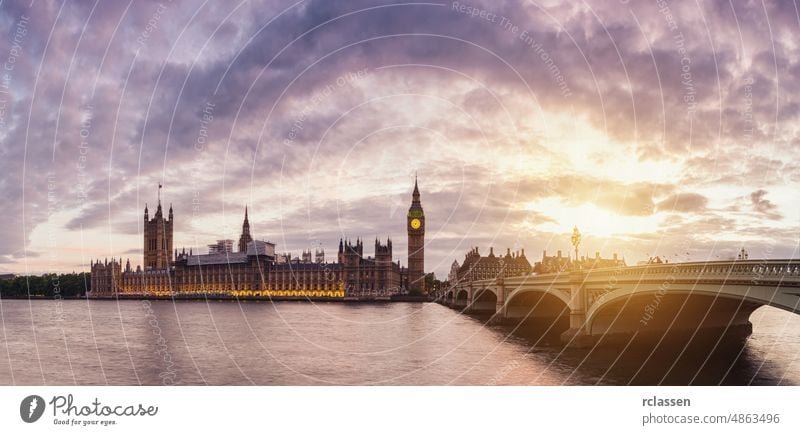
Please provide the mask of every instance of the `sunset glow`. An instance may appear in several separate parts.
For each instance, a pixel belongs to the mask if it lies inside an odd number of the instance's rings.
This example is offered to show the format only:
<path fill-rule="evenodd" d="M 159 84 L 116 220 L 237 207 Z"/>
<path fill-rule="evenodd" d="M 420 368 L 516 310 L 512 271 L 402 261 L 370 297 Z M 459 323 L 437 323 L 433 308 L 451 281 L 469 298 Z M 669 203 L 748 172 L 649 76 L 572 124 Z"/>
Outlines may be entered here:
<path fill-rule="evenodd" d="M 417 173 L 427 210 L 427 264 L 439 277 L 472 246 L 570 252 L 569 235 L 575 225 L 586 235 L 585 251 L 624 252 L 632 264 L 656 253 L 690 252 L 698 258 L 730 258 L 744 246 L 755 256 L 795 258 L 800 230 L 797 109 L 798 44 L 789 33 L 771 39 L 763 32 L 767 19 L 779 22 L 795 15 L 791 2 L 771 2 L 766 7 L 671 4 L 671 14 L 681 18 L 678 39 L 654 3 L 621 5 L 614 1 L 578 7 L 567 3 L 477 2 L 499 17 L 511 17 L 512 26 L 462 13 L 452 5 L 310 4 L 298 7 L 272 2 L 167 7 L 156 29 L 143 33 L 157 6 L 132 9 L 106 1 L 95 12 L 86 4 L 38 9 L 20 43 L 5 39 L 0 53 L 16 53 L 0 129 L 5 223 L 0 231 L 0 270 L 15 273 L 85 270 L 91 258 L 119 256 L 141 263 L 142 211 L 157 202 L 157 185 L 163 184 L 163 202 L 175 206 L 175 245 L 203 252 L 215 239 L 236 238 L 247 204 L 255 238 L 276 242 L 279 253 L 322 247 L 332 251 L 340 238 L 395 238 L 396 259 L 405 259 L 404 210 Z M 21 5 L 3 4 L 0 19 L 9 27 L 25 12 Z M 712 42 L 702 29 L 713 26 Z"/>

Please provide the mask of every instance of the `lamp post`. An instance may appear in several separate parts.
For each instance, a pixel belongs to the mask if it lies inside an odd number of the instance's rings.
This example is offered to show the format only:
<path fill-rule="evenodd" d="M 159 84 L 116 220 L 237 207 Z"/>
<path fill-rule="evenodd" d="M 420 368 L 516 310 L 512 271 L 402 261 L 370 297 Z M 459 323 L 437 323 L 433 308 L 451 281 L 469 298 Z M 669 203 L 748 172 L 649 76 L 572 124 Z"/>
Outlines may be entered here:
<path fill-rule="evenodd" d="M 581 235 L 576 225 L 573 230 L 573 233 L 571 237 L 571 242 L 575 249 L 575 258 L 576 268 L 579 268 L 578 258 L 578 250 L 581 240 Z"/>

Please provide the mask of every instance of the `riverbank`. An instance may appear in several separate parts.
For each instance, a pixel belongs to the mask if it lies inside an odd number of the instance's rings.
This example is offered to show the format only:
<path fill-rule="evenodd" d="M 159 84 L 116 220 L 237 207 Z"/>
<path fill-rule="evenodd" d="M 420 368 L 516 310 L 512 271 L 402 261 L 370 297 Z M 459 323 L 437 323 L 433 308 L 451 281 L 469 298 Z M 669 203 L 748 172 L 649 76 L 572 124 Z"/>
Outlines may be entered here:
<path fill-rule="evenodd" d="M 209 300 L 232 301 L 270 301 L 279 302 L 283 301 L 318 302 L 365 303 L 404 302 L 432 302 L 433 298 L 426 295 L 401 295 L 370 297 L 356 297 L 348 296 L 343 298 L 339 297 L 292 297 L 286 296 L 278 297 L 234 296 L 223 294 L 188 294 L 164 295 L 120 294 L 115 295 L 56 297 L 37 296 L 23 297 L 5 297 L 0 300 L 39 300 L 43 301 L 64 300 L 172 300 Z"/>

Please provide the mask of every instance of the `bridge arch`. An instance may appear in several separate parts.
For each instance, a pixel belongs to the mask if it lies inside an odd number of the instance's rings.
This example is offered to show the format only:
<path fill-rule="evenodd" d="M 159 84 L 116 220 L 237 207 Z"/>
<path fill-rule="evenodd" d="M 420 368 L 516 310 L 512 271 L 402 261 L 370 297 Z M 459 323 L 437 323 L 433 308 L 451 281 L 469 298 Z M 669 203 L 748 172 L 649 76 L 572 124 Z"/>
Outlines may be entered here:
<path fill-rule="evenodd" d="M 549 288 L 526 287 L 516 289 L 509 294 L 504 307 L 506 319 L 554 319 L 568 316 L 570 312 L 569 306 L 570 302 L 567 293 L 561 290 Z"/>
<path fill-rule="evenodd" d="M 454 306 L 458 308 L 466 308 L 469 302 L 470 297 L 468 289 L 458 289 L 456 292 L 455 297 L 453 301 Z"/>
<path fill-rule="evenodd" d="M 498 297 L 493 287 L 487 287 L 474 290 L 474 294 L 472 300 L 472 304 L 470 307 L 471 311 L 478 312 L 486 312 L 495 313 L 497 305 Z"/>
<path fill-rule="evenodd" d="M 751 329 L 749 318 L 753 311 L 762 306 L 768 305 L 796 313 L 800 312 L 797 296 L 781 292 L 774 286 L 745 283 L 736 285 L 702 284 L 675 284 L 665 289 L 663 285 L 632 285 L 608 292 L 592 301 L 592 295 L 586 316 L 586 334 L 594 336 L 617 333 L 650 332 L 663 332 L 667 330 L 725 329 L 744 328 L 748 334 Z"/>

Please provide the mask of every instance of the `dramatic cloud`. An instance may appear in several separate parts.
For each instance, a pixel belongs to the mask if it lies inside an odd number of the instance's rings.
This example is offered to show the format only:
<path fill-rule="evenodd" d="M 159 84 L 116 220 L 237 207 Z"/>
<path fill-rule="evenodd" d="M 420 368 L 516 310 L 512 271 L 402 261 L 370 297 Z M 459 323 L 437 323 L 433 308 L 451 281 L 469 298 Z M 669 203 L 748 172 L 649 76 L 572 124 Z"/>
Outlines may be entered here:
<path fill-rule="evenodd" d="M 2 81 L 0 93 L 0 191 L 5 223 L 0 229 L 0 270 L 23 273 L 82 268 L 94 257 L 129 255 L 138 263 L 144 206 L 156 207 L 157 184 L 163 183 L 162 202 L 176 209 L 176 245 L 202 249 L 217 238 L 238 238 L 244 205 L 248 203 L 255 236 L 277 242 L 282 252 L 325 246 L 332 253 L 340 237 L 394 238 L 395 257 L 405 263 L 405 215 L 415 172 L 419 176 L 428 225 L 426 267 L 441 276 L 470 246 L 524 248 L 530 253 L 568 248 L 571 228 L 581 226 L 588 251 L 620 251 L 631 262 L 663 250 L 716 258 L 719 249 L 773 245 L 772 256 L 795 256 L 800 226 L 797 193 L 800 182 L 800 151 L 795 127 L 800 120 L 800 51 L 795 36 L 800 25 L 792 2 L 566 2 L 483 1 L 409 4 L 386 0 L 209 2 L 31 2 L 19 0 L 0 3 Z"/>

